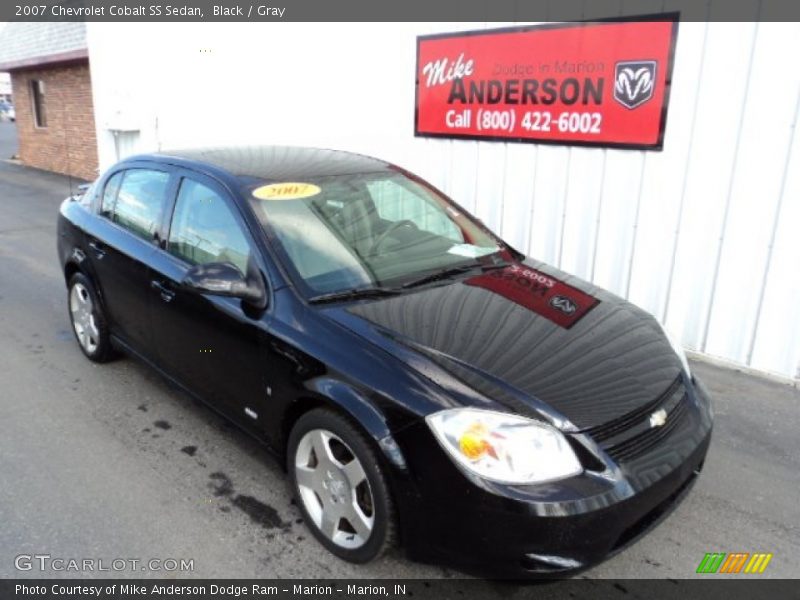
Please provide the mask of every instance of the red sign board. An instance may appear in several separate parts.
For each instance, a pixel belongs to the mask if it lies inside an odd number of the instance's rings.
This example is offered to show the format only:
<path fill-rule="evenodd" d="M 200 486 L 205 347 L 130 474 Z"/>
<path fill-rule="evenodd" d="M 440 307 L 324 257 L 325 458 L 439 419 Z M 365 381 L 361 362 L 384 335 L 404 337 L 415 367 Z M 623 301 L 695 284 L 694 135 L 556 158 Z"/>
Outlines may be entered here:
<path fill-rule="evenodd" d="M 560 326 L 569 329 L 599 303 L 598 299 L 576 288 L 540 271 L 521 265 L 512 265 L 504 269 L 469 278 L 464 283 L 489 290 L 541 315 Z"/>
<path fill-rule="evenodd" d="M 417 38 L 417 51 L 415 135 L 421 136 L 651 149 L 662 149 L 672 66 L 678 24 L 676 15 L 666 15 L 661 19 L 585 22 L 424 36 Z"/>

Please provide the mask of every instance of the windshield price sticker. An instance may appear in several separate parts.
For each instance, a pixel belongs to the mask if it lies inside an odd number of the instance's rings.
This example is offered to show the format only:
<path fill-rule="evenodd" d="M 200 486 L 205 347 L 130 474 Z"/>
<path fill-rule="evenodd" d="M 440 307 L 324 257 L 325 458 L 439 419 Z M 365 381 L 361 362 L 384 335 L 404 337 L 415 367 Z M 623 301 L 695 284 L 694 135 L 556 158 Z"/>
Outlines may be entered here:
<path fill-rule="evenodd" d="M 415 134 L 419 136 L 585 145 L 647 149 L 662 149 L 673 57 L 678 25 L 676 15 L 670 14 L 659 20 L 635 20 L 550 24 L 530 27 L 423 36 L 417 39 Z"/>
<path fill-rule="evenodd" d="M 316 185 L 308 183 L 290 182 L 276 183 L 261 186 L 252 191 L 252 195 L 257 198 L 263 200 L 292 200 L 305 198 L 317 195 L 321 192 L 321 188 Z"/>

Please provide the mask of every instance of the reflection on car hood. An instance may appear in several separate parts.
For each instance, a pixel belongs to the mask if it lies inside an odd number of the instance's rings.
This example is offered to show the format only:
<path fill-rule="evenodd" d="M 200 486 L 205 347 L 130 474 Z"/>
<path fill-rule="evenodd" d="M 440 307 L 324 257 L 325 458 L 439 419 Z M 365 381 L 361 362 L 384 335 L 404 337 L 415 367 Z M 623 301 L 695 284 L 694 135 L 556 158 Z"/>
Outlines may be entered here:
<path fill-rule="evenodd" d="M 377 343 L 391 338 L 429 359 L 474 390 L 523 414 L 535 412 L 535 406 L 545 403 L 580 430 L 605 423 L 650 402 L 670 386 L 680 371 L 680 363 L 653 317 L 617 296 L 548 266 L 530 260 L 507 268 L 463 279 L 452 284 L 429 287 L 395 297 L 351 305 L 345 310 L 331 313 L 346 326 L 354 327 L 353 316 L 358 317 L 358 327 Z"/>

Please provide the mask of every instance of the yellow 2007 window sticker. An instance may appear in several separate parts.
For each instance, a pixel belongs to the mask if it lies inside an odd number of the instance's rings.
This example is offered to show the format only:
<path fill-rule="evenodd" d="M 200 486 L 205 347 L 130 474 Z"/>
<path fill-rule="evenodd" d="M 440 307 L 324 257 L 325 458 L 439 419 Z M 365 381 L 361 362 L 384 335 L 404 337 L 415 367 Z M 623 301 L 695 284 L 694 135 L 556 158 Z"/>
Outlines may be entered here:
<path fill-rule="evenodd" d="M 310 183 L 292 182 L 284 182 L 265 185 L 257 188 L 252 192 L 253 196 L 262 200 L 292 200 L 310 197 L 319 194 L 322 189 L 318 186 Z"/>

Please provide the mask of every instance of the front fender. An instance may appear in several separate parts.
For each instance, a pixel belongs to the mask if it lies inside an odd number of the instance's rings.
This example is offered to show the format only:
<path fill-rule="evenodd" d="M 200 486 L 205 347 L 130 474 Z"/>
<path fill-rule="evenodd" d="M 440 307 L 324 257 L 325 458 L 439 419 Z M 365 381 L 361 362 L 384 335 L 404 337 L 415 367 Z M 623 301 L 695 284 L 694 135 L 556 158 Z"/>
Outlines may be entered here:
<path fill-rule="evenodd" d="M 374 401 L 367 397 L 363 393 L 344 382 L 331 377 L 320 377 L 309 382 L 308 389 L 356 421 L 376 443 L 383 453 L 385 457 L 393 466 L 404 469 L 406 465 L 405 460 L 393 437 L 389 426 L 383 414 L 375 405 Z"/>

